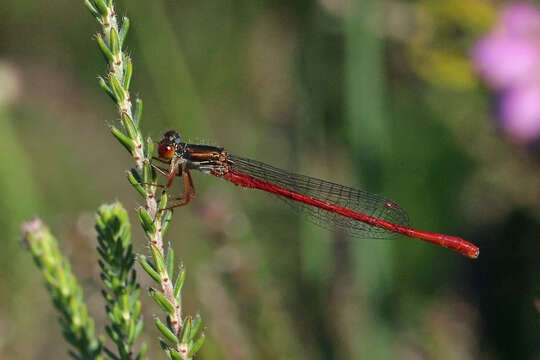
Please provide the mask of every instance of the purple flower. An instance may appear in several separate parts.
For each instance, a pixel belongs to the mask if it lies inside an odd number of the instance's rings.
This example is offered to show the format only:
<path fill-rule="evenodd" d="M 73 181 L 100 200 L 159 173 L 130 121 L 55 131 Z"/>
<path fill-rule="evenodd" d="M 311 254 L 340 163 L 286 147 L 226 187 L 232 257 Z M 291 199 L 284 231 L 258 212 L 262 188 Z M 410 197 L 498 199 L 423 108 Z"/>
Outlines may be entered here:
<path fill-rule="evenodd" d="M 499 25 L 506 31 L 510 34 L 516 36 L 523 35 L 527 37 L 540 30 L 540 10 L 535 5 L 528 3 L 515 3 L 503 9 L 499 16 Z"/>
<path fill-rule="evenodd" d="M 527 142 L 531 142 L 540 137 L 540 84 L 536 84 L 528 87 L 524 86 L 517 87 L 506 92 L 501 100 L 500 109 L 502 124 L 503 128 L 514 138 Z"/>
<path fill-rule="evenodd" d="M 479 72 L 486 80 L 489 84 L 495 88 L 500 89 L 522 82 L 526 82 L 530 76 L 532 71 L 536 70 L 538 66 L 540 52 L 537 45 L 525 39 L 513 37 L 506 34 L 491 34 L 480 40 L 473 51 L 473 59 Z"/>
<path fill-rule="evenodd" d="M 499 113 L 503 129 L 513 138 L 519 141 L 527 143 L 540 138 L 540 9 L 532 4 L 526 3 L 515 3 L 503 9 L 500 13 L 497 23 L 490 33 L 477 43 L 472 52 L 472 59 L 479 73 L 493 89 L 497 91 L 500 96 Z"/>

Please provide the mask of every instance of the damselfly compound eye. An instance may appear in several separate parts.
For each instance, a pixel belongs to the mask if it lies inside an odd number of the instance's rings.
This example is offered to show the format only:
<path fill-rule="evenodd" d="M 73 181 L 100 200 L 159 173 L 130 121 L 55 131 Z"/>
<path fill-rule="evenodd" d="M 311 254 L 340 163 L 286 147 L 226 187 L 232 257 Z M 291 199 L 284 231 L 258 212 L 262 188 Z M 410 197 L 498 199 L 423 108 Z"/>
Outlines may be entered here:
<path fill-rule="evenodd" d="M 180 137 L 179 133 L 173 130 L 168 130 L 170 131 L 165 132 L 163 136 L 163 139 L 166 139 L 171 142 L 180 142 Z"/>

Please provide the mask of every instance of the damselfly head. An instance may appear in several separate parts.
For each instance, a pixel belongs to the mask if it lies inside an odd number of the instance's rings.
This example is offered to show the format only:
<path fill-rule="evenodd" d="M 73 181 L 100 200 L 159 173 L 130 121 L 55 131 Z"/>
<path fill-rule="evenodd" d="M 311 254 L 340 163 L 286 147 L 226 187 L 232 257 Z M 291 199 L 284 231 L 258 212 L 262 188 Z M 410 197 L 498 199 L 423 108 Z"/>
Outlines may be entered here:
<path fill-rule="evenodd" d="M 165 132 L 160 142 L 159 141 L 158 152 L 160 157 L 166 159 L 171 159 L 174 155 L 176 151 L 177 147 L 181 142 L 180 136 L 177 131 L 172 130 L 168 130 L 170 131 Z"/>

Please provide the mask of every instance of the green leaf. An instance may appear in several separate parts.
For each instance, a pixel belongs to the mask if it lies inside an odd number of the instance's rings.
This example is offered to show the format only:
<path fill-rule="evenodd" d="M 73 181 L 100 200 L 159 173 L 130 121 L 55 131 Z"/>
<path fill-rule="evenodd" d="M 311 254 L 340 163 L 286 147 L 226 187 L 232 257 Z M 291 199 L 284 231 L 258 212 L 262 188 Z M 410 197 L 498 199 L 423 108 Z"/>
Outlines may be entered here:
<path fill-rule="evenodd" d="M 107 325 L 105 329 L 110 338 L 115 342 L 119 341 L 119 335 L 115 332 L 112 330 L 111 326 Z"/>
<path fill-rule="evenodd" d="M 192 321 L 191 317 L 187 317 L 184 321 L 183 328 L 182 326 L 182 331 L 180 337 L 182 343 L 188 343 L 191 330 L 191 321 Z"/>
<path fill-rule="evenodd" d="M 193 320 L 192 322 L 191 331 L 189 338 L 189 341 L 191 341 L 195 338 L 197 334 L 200 329 L 202 323 L 202 319 L 200 315 L 201 314 L 197 314 Z"/>
<path fill-rule="evenodd" d="M 135 139 L 138 138 L 138 133 L 133 121 L 127 113 L 123 112 L 122 112 L 121 116 L 122 122 L 123 125 L 126 130 L 128 135 L 131 139 Z"/>
<path fill-rule="evenodd" d="M 175 283 L 174 290 L 174 295 L 176 299 L 179 295 L 183 286 L 185 278 L 185 270 L 183 266 L 180 266 L 179 272 Z"/>
<path fill-rule="evenodd" d="M 125 98 L 125 93 L 123 89 L 119 83 L 115 75 L 110 73 L 109 80 L 112 90 L 119 102 L 122 102 Z"/>
<path fill-rule="evenodd" d="M 161 216 L 163 210 L 166 208 L 168 200 L 168 197 L 167 193 L 163 193 L 161 197 L 159 206 L 160 214 Z"/>
<path fill-rule="evenodd" d="M 135 337 L 135 328 L 136 324 L 135 321 L 129 321 L 127 326 L 126 335 L 127 338 L 125 340 L 127 346 L 132 346 L 136 338 Z"/>
<path fill-rule="evenodd" d="M 167 271 L 169 278 L 172 278 L 174 275 L 174 250 L 169 246 L 167 253 L 166 259 Z"/>
<path fill-rule="evenodd" d="M 157 271 L 161 274 L 166 275 L 166 269 L 165 262 L 163 256 L 163 255 L 156 245 L 152 244 L 151 243 L 150 248 L 151 252 L 153 256 L 155 266 L 156 266 Z"/>
<path fill-rule="evenodd" d="M 155 226 L 150 216 L 147 211 L 143 208 L 139 208 L 139 209 L 138 213 L 140 222 L 143 227 L 144 231 L 149 234 L 153 234 L 157 231 L 156 230 Z"/>
<path fill-rule="evenodd" d="M 139 300 L 138 302 L 139 294 L 138 296 L 139 288 L 137 283 L 137 302 L 132 306 L 133 310 L 133 317 L 138 318 L 139 318 L 141 311 L 142 306 L 140 302 Z"/>
<path fill-rule="evenodd" d="M 142 319 L 140 319 L 137 323 L 135 328 L 134 335 L 134 339 L 137 339 L 140 335 L 144 327 L 144 323 Z"/>
<path fill-rule="evenodd" d="M 176 344 L 178 343 L 178 339 L 177 338 L 171 330 L 164 324 L 161 321 L 158 317 L 154 317 L 154 322 L 157 328 L 166 339 L 172 343 Z"/>
<path fill-rule="evenodd" d="M 141 175 L 139 170 L 135 168 L 131 168 L 130 170 L 131 174 L 135 177 L 136 181 L 140 183 L 142 180 Z"/>
<path fill-rule="evenodd" d="M 199 351 L 203 344 L 205 340 L 205 335 L 203 332 L 201 335 L 193 345 L 189 351 L 188 357 L 189 355 L 190 359 L 192 357 Z"/>
<path fill-rule="evenodd" d="M 93 16 L 99 19 L 100 15 L 98 11 L 94 6 L 89 0 L 85 0 L 84 2 L 85 6 L 86 6 Z"/>
<path fill-rule="evenodd" d="M 164 236 L 168 228 L 170 221 L 172 218 L 173 213 L 172 210 L 167 210 L 162 212 L 161 227 L 162 225 L 162 236 Z"/>
<path fill-rule="evenodd" d="M 97 34 L 96 36 L 96 40 L 99 47 L 106 60 L 109 64 L 114 62 L 114 58 L 113 54 L 109 48 L 105 43 L 101 34 Z"/>
<path fill-rule="evenodd" d="M 141 255 L 137 258 L 139 258 L 139 262 L 143 268 L 156 282 L 161 283 L 161 278 L 160 276 L 153 266 L 147 261 L 145 255 Z"/>
<path fill-rule="evenodd" d="M 130 26 L 130 22 L 129 18 L 124 16 L 122 20 L 122 25 L 120 31 L 119 37 L 120 43 L 120 47 L 123 48 L 124 43 L 128 33 Z"/>
<path fill-rule="evenodd" d="M 149 137 L 146 139 L 146 143 L 147 145 L 145 149 L 145 153 L 146 157 L 151 158 L 154 154 L 154 142 L 151 137 Z"/>
<path fill-rule="evenodd" d="M 113 126 L 111 126 L 111 131 L 117 140 L 131 153 L 133 153 L 135 149 L 135 145 L 133 141 L 121 132 L 120 130 Z"/>
<path fill-rule="evenodd" d="M 110 29 L 110 50 L 114 56 L 119 56 L 121 48 L 120 47 L 120 41 L 118 35 L 118 34 L 115 28 Z"/>
<path fill-rule="evenodd" d="M 169 344 L 164 341 L 164 340 L 160 338 L 159 340 L 161 349 L 164 351 L 169 359 L 173 359 L 172 358 L 170 354 L 170 348 Z"/>
<path fill-rule="evenodd" d="M 144 343 L 141 347 L 141 348 L 140 352 L 136 358 L 136 360 L 142 360 L 146 354 L 147 350 L 147 345 L 145 344 Z"/>
<path fill-rule="evenodd" d="M 136 127 L 139 129 L 141 129 L 142 118 L 143 106 L 143 101 L 139 98 L 137 98 L 136 101 L 135 111 L 135 115 L 134 115 Z"/>
<path fill-rule="evenodd" d="M 143 187 L 137 180 L 133 174 L 132 171 L 128 171 L 126 172 L 127 174 L 128 180 L 131 184 L 143 198 L 146 198 L 147 194 L 146 190 Z"/>
<path fill-rule="evenodd" d="M 123 83 L 124 89 L 129 90 L 132 74 L 133 66 L 131 58 L 127 56 L 125 56 L 124 61 L 124 78 Z"/>
<path fill-rule="evenodd" d="M 163 294 L 150 287 L 149 289 L 149 293 L 152 298 L 160 308 L 168 314 L 173 314 L 175 309 L 173 305 L 174 304 L 171 304 L 169 300 L 167 300 Z"/>
<path fill-rule="evenodd" d="M 102 89 L 106 92 L 106 94 L 110 96 L 112 100 L 116 103 L 117 101 L 117 99 L 113 92 L 107 84 L 105 80 L 100 76 L 98 76 L 98 83 Z"/>
<path fill-rule="evenodd" d="M 151 166 L 149 162 L 147 161 L 146 160 L 143 166 L 143 184 L 144 182 L 146 186 L 150 187 L 151 186 L 146 184 L 152 183 L 152 179 L 150 178 L 151 170 Z"/>
<path fill-rule="evenodd" d="M 94 0 L 96 6 L 98 10 L 101 14 L 103 16 L 107 15 L 108 14 L 108 10 L 106 5 L 104 1 L 105 0 Z"/>

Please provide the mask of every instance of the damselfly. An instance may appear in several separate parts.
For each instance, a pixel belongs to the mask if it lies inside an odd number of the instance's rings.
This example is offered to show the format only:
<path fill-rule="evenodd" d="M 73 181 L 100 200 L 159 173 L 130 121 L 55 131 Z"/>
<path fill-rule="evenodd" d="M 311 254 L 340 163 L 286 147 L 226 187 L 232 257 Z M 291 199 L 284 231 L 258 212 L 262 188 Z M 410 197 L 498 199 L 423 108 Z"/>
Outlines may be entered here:
<path fill-rule="evenodd" d="M 159 157 L 153 159 L 169 164 L 169 168 L 153 167 L 167 177 L 168 181 L 163 187 L 168 190 L 177 175 L 184 179 L 184 196 L 178 199 L 178 203 L 162 210 L 174 208 L 188 204 L 195 194 L 190 170 L 197 170 L 221 178 L 239 186 L 262 190 L 279 196 L 295 208 L 303 212 L 315 223 L 326 228 L 339 228 L 352 235 L 363 238 L 386 238 L 394 234 L 399 234 L 433 243 L 451 249 L 471 258 L 478 258 L 479 248 L 459 237 L 417 230 L 409 227 L 409 219 L 405 210 L 395 202 L 384 197 L 319 179 L 291 173 L 257 161 L 231 155 L 223 148 L 205 145 L 183 143 L 177 131 L 172 130 L 165 133 L 158 146 Z"/>

